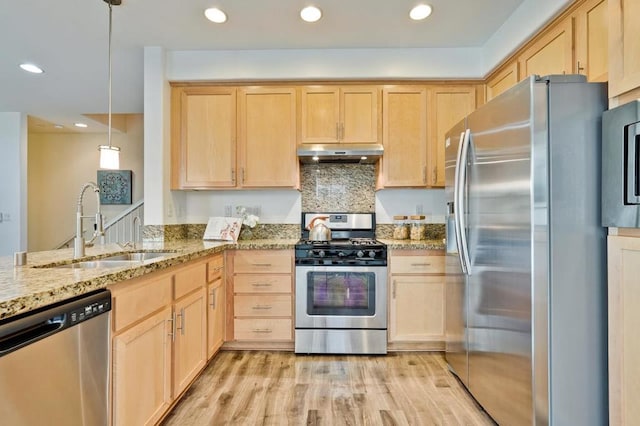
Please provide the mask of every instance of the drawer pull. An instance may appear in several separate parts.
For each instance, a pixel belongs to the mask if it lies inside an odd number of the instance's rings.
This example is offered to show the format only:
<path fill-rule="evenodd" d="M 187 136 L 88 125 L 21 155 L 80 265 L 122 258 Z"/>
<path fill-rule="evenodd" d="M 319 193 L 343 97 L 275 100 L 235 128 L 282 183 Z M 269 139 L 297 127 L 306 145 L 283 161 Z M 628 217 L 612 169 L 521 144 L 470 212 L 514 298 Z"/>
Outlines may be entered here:
<path fill-rule="evenodd" d="M 221 266 L 217 266 L 219 267 L 215 267 L 213 270 L 213 272 L 218 272 L 222 271 L 223 267 Z"/>
<path fill-rule="evenodd" d="M 273 265 L 270 263 L 253 263 L 252 266 L 261 267 L 269 267 Z"/>
<path fill-rule="evenodd" d="M 252 283 L 252 286 L 255 287 L 270 287 L 273 285 L 270 283 Z"/>
<path fill-rule="evenodd" d="M 431 264 L 429 263 L 412 263 L 411 266 L 416 267 L 420 267 L 431 266 Z"/>
<path fill-rule="evenodd" d="M 256 305 L 251 308 L 254 310 L 268 310 L 272 309 L 272 306 L 270 305 Z"/>
<path fill-rule="evenodd" d="M 252 331 L 255 333 L 263 333 L 265 334 L 272 333 L 272 330 L 270 329 L 253 329 Z"/>

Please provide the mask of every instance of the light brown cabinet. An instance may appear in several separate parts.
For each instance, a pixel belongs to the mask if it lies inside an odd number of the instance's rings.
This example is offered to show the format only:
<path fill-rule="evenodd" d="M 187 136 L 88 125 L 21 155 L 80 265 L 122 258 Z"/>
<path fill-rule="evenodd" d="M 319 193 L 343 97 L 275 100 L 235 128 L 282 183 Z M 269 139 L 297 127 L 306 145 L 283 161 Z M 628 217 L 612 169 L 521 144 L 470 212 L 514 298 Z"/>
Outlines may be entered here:
<path fill-rule="evenodd" d="M 445 187 L 445 133 L 450 130 L 453 126 L 476 108 L 476 87 L 472 85 L 463 86 L 453 85 L 444 85 L 430 88 L 428 113 L 429 133 L 429 155 L 428 160 L 429 164 L 427 176 L 428 185 L 432 187 Z"/>
<path fill-rule="evenodd" d="M 573 14 L 575 34 L 575 44 L 574 48 L 575 56 L 574 72 L 588 76 L 587 80 L 591 82 L 606 82 L 608 78 L 608 21 L 607 0 L 586 0 Z"/>
<path fill-rule="evenodd" d="M 113 299 L 112 326 L 112 414 L 113 424 L 155 424 L 203 368 L 206 362 L 206 262 L 196 261 L 186 265 L 121 282 L 110 287 Z"/>
<path fill-rule="evenodd" d="M 221 187 L 232 188 L 236 186 L 236 89 L 224 87 L 173 87 L 172 92 L 172 120 L 172 148 L 171 189 L 191 189 Z"/>
<path fill-rule="evenodd" d="M 486 94 L 487 102 L 513 86 L 519 82 L 518 68 L 518 62 L 514 60 L 497 73 L 493 75 L 487 80 L 486 87 Z"/>
<path fill-rule="evenodd" d="M 207 296 L 207 357 L 210 359 L 220 348 L 224 342 L 225 318 L 224 258 L 222 254 L 214 256 L 207 264 L 208 275 Z"/>
<path fill-rule="evenodd" d="M 609 30 L 609 55 L 610 60 L 609 69 L 609 97 L 614 97 L 631 90 L 640 87 L 640 37 L 638 36 L 637 19 L 640 14 L 640 3 L 636 0 L 608 0 Z"/>
<path fill-rule="evenodd" d="M 427 183 L 427 160 L 428 156 L 427 147 L 427 89 L 423 86 L 395 86 L 383 88 L 383 139 L 384 153 L 380 169 L 382 177 L 379 185 L 387 188 L 394 187 L 425 187 Z"/>
<path fill-rule="evenodd" d="M 380 103 L 380 87 L 374 86 L 307 86 L 301 88 L 301 103 L 300 124 L 301 134 L 299 142 L 303 144 L 326 143 L 378 143 L 380 139 L 381 112 Z"/>
<path fill-rule="evenodd" d="M 640 357 L 640 339 L 638 339 L 638 330 L 640 326 L 640 286 L 638 282 L 640 275 L 640 237 L 608 236 L 608 309 L 609 321 L 608 325 L 609 335 L 609 402 L 610 424 L 614 426 L 635 425 L 640 417 L 640 365 L 638 361 Z"/>
<path fill-rule="evenodd" d="M 299 186 L 299 178 L 296 148 L 297 123 L 296 114 L 296 88 L 283 88 L 269 87 L 267 88 L 244 88 L 239 90 L 239 126 L 238 130 L 240 155 L 239 168 L 240 173 L 238 185 L 244 188 L 295 188 Z"/>
<path fill-rule="evenodd" d="M 178 189 L 296 188 L 299 184 L 298 165 L 296 155 L 297 117 L 296 88 L 266 87 L 245 87 L 241 88 L 227 87 L 189 86 L 183 87 L 178 85 L 172 88 L 171 138 L 172 142 L 171 189 Z"/>
<path fill-rule="evenodd" d="M 389 324 L 389 341 L 391 349 L 418 349 L 443 350 L 445 339 L 445 315 L 444 256 L 440 253 L 421 250 L 396 250 L 391 253 L 389 264 L 390 271 Z"/>
<path fill-rule="evenodd" d="M 228 340 L 233 340 L 235 344 L 245 344 L 249 347 L 266 348 L 259 345 L 273 343 L 289 345 L 293 342 L 293 258 L 290 250 L 237 250 L 228 255 L 233 289 L 227 297 L 233 314 L 227 316 L 227 323 Z"/>
<path fill-rule="evenodd" d="M 522 80 L 531 75 L 570 74 L 573 72 L 573 30 L 572 19 L 567 18 L 550 28 L 518 57 L 520 76 L 519 80 Z"/>

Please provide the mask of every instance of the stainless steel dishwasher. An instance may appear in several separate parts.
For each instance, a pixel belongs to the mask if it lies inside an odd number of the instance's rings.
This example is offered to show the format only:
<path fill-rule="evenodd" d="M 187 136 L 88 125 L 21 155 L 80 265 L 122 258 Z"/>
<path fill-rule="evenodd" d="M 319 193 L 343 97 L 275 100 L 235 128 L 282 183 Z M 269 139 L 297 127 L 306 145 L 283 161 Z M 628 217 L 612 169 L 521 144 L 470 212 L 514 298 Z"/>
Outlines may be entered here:
<path fill-rule="evenodd" d="M 8 425 L 106 425 L 108 421 L 109 383 L 109 350 L 111 294 L 107 289 L 48 306 L 0 322 L 0 423 Z"/>

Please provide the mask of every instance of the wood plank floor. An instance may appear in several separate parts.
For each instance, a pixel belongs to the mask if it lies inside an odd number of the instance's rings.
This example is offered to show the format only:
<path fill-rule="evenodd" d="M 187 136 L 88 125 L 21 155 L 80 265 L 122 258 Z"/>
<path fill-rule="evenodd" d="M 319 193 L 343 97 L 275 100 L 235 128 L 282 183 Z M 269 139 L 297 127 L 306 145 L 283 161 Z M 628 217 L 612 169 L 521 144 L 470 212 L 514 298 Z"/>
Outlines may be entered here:
<path fill-rule="evenodd" d="M 411 425 L 495 425 L 447 369 L 442 353 L 391 353 L 386 356 L 318 356 L 298 355 L 288 352 L 247 352 L 223 351 L 216 356 L 164 421 L 163 425 Z"/>

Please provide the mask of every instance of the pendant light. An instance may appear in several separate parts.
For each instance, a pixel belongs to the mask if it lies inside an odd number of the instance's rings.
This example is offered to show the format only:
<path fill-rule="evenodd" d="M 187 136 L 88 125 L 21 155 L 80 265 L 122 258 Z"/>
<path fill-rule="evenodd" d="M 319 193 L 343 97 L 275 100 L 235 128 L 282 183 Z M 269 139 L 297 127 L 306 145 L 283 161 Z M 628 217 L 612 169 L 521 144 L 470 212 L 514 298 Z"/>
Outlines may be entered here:
<path fill-rule="evenodd" d="M 112 146 L 111 142 L 112 130 L 112 62 L 111 58 L 112 54 L 111 49 L 112 21 L 112 6 L 116 6 L 121 5 L 122 0 L 103 0 L 108 3 L 109 9 L 108 47 L 108 130 L 108 145 L 100 145 L 98 149 L 100 153 L 100 168 L 105 169 L 119 169 L 119 159 L 120 147 Z"/>

